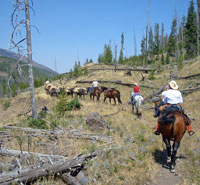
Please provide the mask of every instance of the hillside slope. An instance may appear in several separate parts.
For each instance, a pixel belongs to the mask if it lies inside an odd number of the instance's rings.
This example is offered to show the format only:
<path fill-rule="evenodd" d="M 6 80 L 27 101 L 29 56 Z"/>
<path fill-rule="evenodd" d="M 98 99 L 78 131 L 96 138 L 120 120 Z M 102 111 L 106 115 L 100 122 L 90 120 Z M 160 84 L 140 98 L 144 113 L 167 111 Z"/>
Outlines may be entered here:
<path fill-rule="evenodd" d="M 22 56 L 14 52 L 4 49 L 1 49 L 0 47 L 0 56 L 7 58 L 9 58 L 17 60 L 21 59 Z M 44 71 L 46 71 L 50 74 L 54 74 L 54 75 L 58 73 L 53 70 L 49 68 L 48 67 L 38 63 L 34 61 L 33 60 L 33 65 L 35 68 L 42 69 Z M 28 61 L 26 57 L 23 57 L 22 60 L 24 63 L 28 63 L 26 62 Z"/>
<path fill-rule="evenodd" d="M 153 103 L 147 103 L 143 105 L 143 111 L 142 118 L 138 119 L 136 115 L 132 114 L 130 105 L 128 105 L 128 100 L 133 87 L 130 87 L 112 84 L 99 84 L 105 86 L 117 88 L 121 94 L 122 105 L 109 104 L 109 101 L 103 104 L 103 93 L 100 98 L 100 102 L 93 101 L 86 97 L 86 100 L 80 100 L 82 106 L 80 110 L 68 112 L 65 116 L 59 116 L 55 111 L 55 106 L 59 100 L 46 94 L 43 87 L 36 89 L 36 101 L 38 113 L 46 105 L 50 111 L 46 119 L 49 125 L 57 125 L 64 130 L 66 129 L 75 130 L 84 134 L 105 135 L 112 138 L 111 143 L 105 143 L 96 140 L 60 137 L 53 141 L 48 138 L 33 138 L 32 145 L 30 150 L 34 152 L 42 152 L 51 154 L 52 151 L 43 145 L 38 145 L 39 142 L 48 142 L 49 146 L 54 145 L 55 154 L 64 155 L 69 157 L 73 157 L 81 153 L 85 153 L 92 152 L 96 150 L 101 151 L 96 159 L 86 165 L 87 169 L 83 171 L 87 179 L 88 184 L 114 184 L 128 184 L 170 184 L 172 178 L 176 184 L 198 184 L 200 179 L 200 171 L 199 167 L 200 155 L 199 151 L 200 135 L 200 118 L 199 114 L 200 106 L 199 102 L 200 98 L 200 91 L 195 91 L 184 96 L 183 108 L 192 120 L 192 125 L 196 133 L 191 137 L 186 133 L 181 143 L 180 149 L 178 150 L 177 171 L 176 175 L 169 173 L 169 170 L 162 167 L 162 163 L 161 158 L 164 154 L 161 136 L 156 136 L 152 133 L 157 121 L 153 116 Z M 169 76 L 171 68 L 155 75 L 155 80 L 148 80 L 149 74 L 144 74 L 145 78 L 141 83 L 140 80 L 142 79 L 141 72 L 133 72 L 131 76 L 125 76 L 123 71 L 92 71 L 86 76 L 82 76 L 72 80 L 68 80 L 64 78 L 60 81 L 52 81 L 54 85 L 60 86 L 61 84 L 65 87 L 87 87 L 92 84 L 75 84 L 79 80 L 104 80 L 121 81 L 127 83 L 132 83 L 137 82 L 141 85 L 148 86 L 150 83 L 153 88 L 141 87 L 141 93 L 146 97 L 155 92 L 169 81 Z M 10 100 L 10 106 L 5 110 L 5 99 L 1 99 L 0 110 L 0 126 L 7 125 L 26 126 L 27 122 L 27 113 L 30 109 L 29 93 L 25 92 Z M 98 112 L 109 125 L 112 129 L 108 130 L 92 132 L 86 124 L 86 117 L 92 112 Z M 200 68 L 200 60 L 194 63 L 186 64 L 182 70 L 173 72 L 178 76 L 182 76 L 191 75 L 198 72 Z M 200 77 L 184 80 L 176 80 L 181 90 L 196 87 L 200 81 Z M 16 137 L 15 139 L 5 142 L 2 147 L 5 147 L 19 150 Z M 61 181 L 56 181 L 52 178 L 43 180 L 50 184 L 65 184 Z M 167 175 L 168 181 L 164 181 L 163 175 Z M 27 149 L 26 143 L 22 146 L 25 151 Z M 12 135 L 20 134 L 16 132 Z"/>

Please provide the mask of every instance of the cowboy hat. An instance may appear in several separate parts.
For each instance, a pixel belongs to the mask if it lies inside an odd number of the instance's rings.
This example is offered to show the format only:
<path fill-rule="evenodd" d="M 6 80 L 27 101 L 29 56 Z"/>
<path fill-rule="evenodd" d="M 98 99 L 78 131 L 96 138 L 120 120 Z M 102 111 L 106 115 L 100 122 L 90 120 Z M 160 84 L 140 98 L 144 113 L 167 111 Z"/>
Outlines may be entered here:
<path fill-rule="evenodd" d="M 49 81 L 46 81 L 45 84 L 46 85 L 50 83 Z"/>
<path fill-rule="evenodd" d="M 138 86 L 138 83 L 134 83 L 135 86 Z"/>
<path fill-rule="evenodd" d="M 176 81 L 173 80 L 169 82 L 169 85 L 171 89 L 177 90 L 178 89 L 178 85 L 177 85 Z"/>

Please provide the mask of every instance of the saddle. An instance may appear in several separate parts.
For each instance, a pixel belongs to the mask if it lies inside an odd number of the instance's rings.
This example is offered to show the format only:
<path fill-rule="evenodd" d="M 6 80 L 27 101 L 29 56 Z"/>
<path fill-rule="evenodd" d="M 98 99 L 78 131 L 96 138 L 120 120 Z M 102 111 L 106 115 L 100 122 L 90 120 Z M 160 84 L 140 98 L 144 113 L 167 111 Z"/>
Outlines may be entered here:
<path fill-rule="evenodd" d="M 191 120 L 189 118 L 185 113 L 183 109 L 180 104 L 175 105 L 167 104 L 162 106 L 159 108 L 159 112 L 160 110 L 161 112 L 160 116 L 158 120 L 159 123 L 163 123 L 167 124 L 170 123 L 174 123 L 175 119 L 175 116 L 174 115 L 170 116 L 169 115 L 174 113 L 177 112 L 178 112 L 184 117 L 186 124 L 187 125 L 191 124 Z"/>

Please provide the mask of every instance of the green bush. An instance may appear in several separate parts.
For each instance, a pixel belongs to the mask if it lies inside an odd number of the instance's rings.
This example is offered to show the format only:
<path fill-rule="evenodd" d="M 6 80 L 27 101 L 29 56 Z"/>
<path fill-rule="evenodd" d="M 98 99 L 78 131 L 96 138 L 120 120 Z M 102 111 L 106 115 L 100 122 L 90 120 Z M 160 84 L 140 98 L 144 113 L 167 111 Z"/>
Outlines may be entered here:
<path fill-rule="evenodd" d="M 155 74 L 154 70 L 152 70 L 149 75 L 148 78 L 150 80 L 154 80 L 155 78 Z"/>
<path fill-rule="evenodd" d="M 79 101 L 78 102 L 78 98 L 76 98 L 74 99 L 67 104 L 67 110 L 69 111 L 73 110 L 77 110 L 81 108 L 81 105 Z"/>
<path fill-rule="evenodd" d="M 48 125 L 47 125 L 45 120 L 38 118 L 40 119 L 29 119 L 28 122 L 28 127 L 39 129 L 49 129 Z"/>
<path fill-rule="evenodd" d="M 55 108 L 56 112 L 60 115 L 64 115 L 67 110 L 68 100 L 67 94 L 66 96 L 64 93 L 61 93 L 58 97 L 59 100 Z"/>
<path fill-rule="evenodd" d="M 81 105 L 77 98 L 74 99 L 69 102 L 68 101 L 68 96 L 64 94 L 61 94 L 58 98 L 59 100 L 56 106 L 56 112 L 60 115 L 64 115 L 66 111 L 76 110 L 81 108 Z"/>

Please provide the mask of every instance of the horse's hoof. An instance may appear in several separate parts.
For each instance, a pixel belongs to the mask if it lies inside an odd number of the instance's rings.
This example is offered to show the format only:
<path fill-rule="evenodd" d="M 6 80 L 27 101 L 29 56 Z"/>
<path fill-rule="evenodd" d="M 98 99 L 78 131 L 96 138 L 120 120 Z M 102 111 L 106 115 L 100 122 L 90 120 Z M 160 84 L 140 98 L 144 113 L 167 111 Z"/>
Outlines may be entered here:
<path fill-rule="evenodd" d="M 170 170 L 171 173 L 175 173 L 175 168 L 171 169 Z"/>

